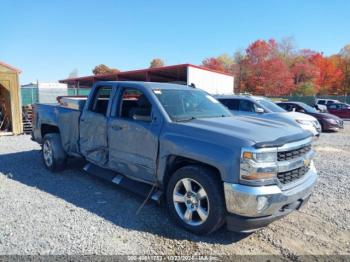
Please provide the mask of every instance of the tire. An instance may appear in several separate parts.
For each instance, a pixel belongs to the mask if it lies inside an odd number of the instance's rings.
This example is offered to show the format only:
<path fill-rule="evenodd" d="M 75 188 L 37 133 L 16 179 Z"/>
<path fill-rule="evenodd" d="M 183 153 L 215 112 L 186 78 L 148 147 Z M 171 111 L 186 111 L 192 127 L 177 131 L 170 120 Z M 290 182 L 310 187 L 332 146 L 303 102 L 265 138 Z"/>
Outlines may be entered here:
<path fill-rule="evenodd" d="M 226 211 L 223 194 L 222 185 L 219 181 L 217 174 L 210 169 L 200 166 L 190 165 L 178 169 L 171 177 L 167 186 L 166 195 L 167 203 L 170 216 L 177 224 L 183 227 L 187 230 L 199 235 L 212 233 L 220 228 L 224 224 Z M 192 190 L 186 190 L 190 188 Z"/>
<path fill-rule="evenodd" d="M 44 136 L 42 148 L 42 155 L 44 164 L 47 169 L 53 172 L 59 171 L 64 169 L 66 165 L 67 156 L 62 146 L 60 135 L 56 133 L 49 133 Z"/>

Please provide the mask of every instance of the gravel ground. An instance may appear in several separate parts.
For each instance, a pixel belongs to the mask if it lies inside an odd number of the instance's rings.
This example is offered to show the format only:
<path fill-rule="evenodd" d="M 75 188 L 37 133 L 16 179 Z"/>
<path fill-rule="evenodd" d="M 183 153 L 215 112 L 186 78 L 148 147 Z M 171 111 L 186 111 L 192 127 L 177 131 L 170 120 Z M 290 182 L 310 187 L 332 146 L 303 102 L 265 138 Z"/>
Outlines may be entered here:
<path fill-rule="evenodd" d="M 82 163 L 71 163 L 66 171 L 56 174 L 50 173 L 43 166 L 38 145 L 30 140 L 30 136 L 0 137 L 0 254 L 151 254 L 177 255 L 222 254 L 278 254 L 286 258 L 293 258 L 297 255 L 310 254 L 316 255 L 325 254 L 350 254 L 350 122 L 346 122 L 345 130 L 337 133 L 324 133 L 316 143 L 315 147 L 317 154 L 315 161 L 319 174 L 319 181 L 309 202 L 303 209 L 252 234 L 239 234 L 222 230 L 209 236 L 202 237 L 193 235 L 176 226 L 169 220 L 165 207 L 159 207 L 152 203 L 145 206 L 139 215 L 135 214 L 143 199 L 131 193 L 80 172 Z"/>

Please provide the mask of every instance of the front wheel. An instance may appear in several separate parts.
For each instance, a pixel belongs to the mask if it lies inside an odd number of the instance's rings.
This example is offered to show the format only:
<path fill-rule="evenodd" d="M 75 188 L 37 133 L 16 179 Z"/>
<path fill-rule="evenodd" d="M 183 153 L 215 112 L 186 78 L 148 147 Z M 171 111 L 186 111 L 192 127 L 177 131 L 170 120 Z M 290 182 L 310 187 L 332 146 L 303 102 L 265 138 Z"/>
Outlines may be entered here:
<path fill-rule="evenodd" d="M 61 141 L 60 135 L 55 133 L 51 133 L 45 135 L 43 140 L 42 151 L 43 160 L 45 167 L 51 171 L 58 171 L 64 169 L 66 162 L 67 156 L 62 146 Z"/>
<path fill-rule="evenodd" d="M 218 175 L 210 169 L 204 167 L 191 165 L 180 168 L 171 177 L 167 187 L 167 203 L 170 215 L 173 219 L 177 223 L 186 229 L 197 234 L 208 234 L 220 228 L 224 221 L 225 211 L 224 201 L 221 182 L 219 182 Z"/>

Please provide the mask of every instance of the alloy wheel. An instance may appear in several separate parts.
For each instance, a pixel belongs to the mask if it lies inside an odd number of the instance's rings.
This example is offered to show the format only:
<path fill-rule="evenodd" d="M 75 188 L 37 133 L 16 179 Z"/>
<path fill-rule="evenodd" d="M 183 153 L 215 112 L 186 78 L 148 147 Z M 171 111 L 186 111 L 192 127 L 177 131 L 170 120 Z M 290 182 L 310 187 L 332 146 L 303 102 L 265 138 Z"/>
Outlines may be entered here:
<path fill-rule="evenodd" d="M 198 182 L 192 179 L 188 178 L 184 178 L 179 180 L 174 188 L 173 193 L 173 202 L 177 213 L 180 218 L 187 224 L 193 226 L 198 226 L 204 223 L 207 219 L 209 215 L 209 201 L 207 193 L 202 185 Z"/>

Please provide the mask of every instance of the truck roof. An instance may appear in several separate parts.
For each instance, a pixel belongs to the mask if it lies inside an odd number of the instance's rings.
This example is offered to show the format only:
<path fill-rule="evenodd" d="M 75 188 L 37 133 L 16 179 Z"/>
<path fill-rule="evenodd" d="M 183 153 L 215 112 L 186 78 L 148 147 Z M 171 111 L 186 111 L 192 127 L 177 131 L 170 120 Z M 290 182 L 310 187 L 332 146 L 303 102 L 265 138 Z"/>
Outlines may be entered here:
<path fill-rule="evenodd" d="M 101 84 L 99 85 L 115 83 L 116 84 L 126 84 L 131 85 L 140 86 L 154 90 L 155 89 L 171 89 L 186 90 L 195 88 L 187 85 L 178 84 L 174 83 L 153 82 L 135 81 L 98 81 L 94 83 L 97 84 Z"/>

